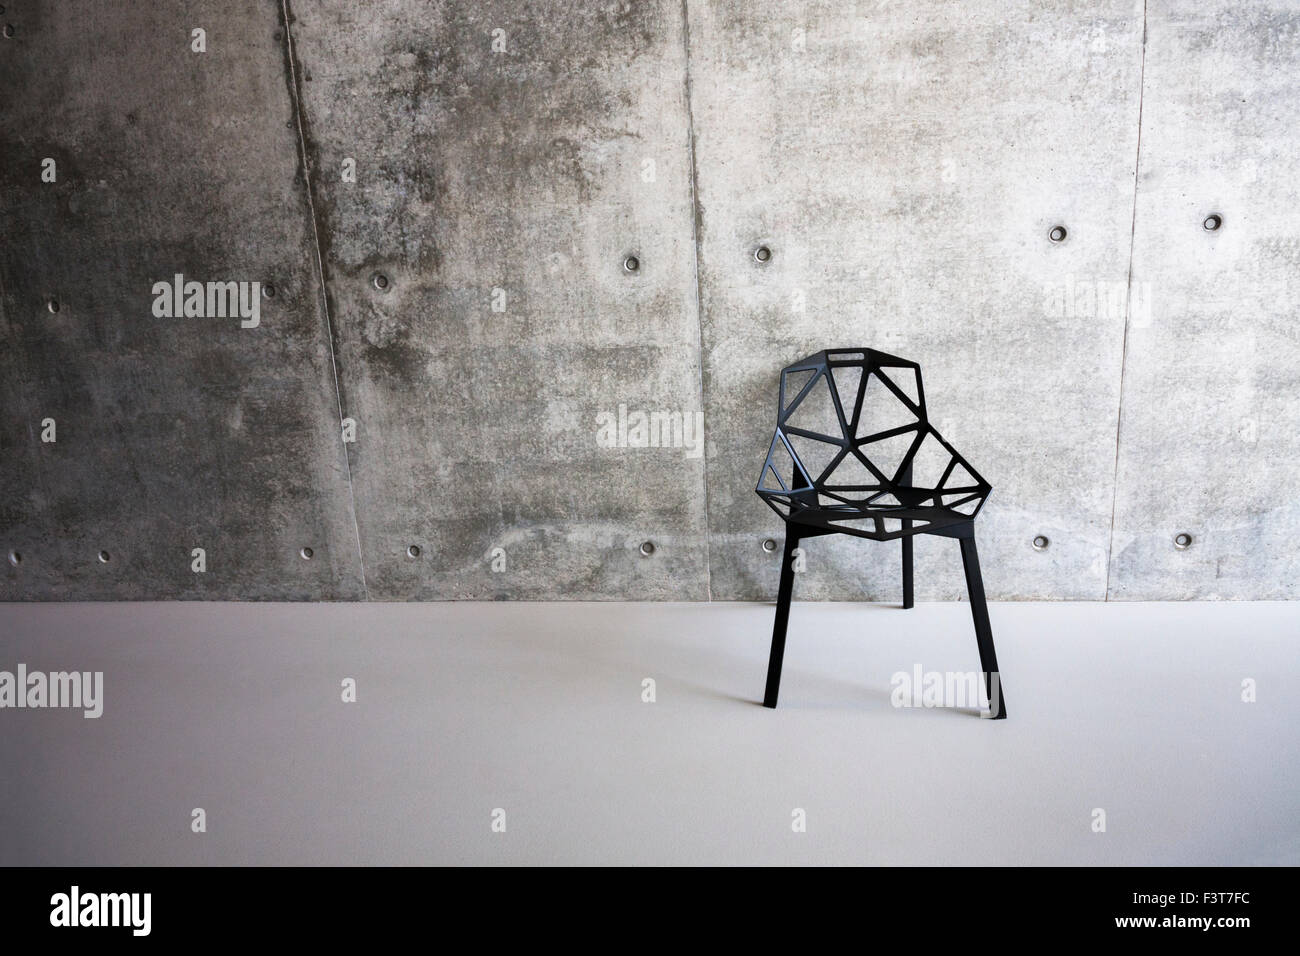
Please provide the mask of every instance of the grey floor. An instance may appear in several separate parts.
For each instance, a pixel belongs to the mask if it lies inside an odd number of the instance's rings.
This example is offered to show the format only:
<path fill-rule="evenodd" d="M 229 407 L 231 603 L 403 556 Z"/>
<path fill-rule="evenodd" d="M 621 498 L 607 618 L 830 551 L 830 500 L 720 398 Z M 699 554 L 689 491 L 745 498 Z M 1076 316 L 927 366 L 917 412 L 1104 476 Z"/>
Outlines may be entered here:
<path fill-rule="evenodd" d="M 966 709 L 896 709 L 889 700 L 895 671 L 972 671 L 979 666 L 966 605 L 799 604 L 794 607 L 780 710 L 759 707 L 773 608 L 742 604 L 171 604 L 0 605 L 0 669 L 104 671 L 104 714 L 97 721 L 68 710 L 0 710 L 0 864 L 474 863 L 1293 864 L 1300 862 L 1298 608 L 1288 604 L 1003 604 L 991 608 L 1011 719 L 993 723 Z M 206 811 L 207 832 L 191 832 L 193 808 Z M 357 702 L 341 701 L 343 679 L 356 679 Z M 1257 702 L 1242 702 L 1245 679 L 1256 681 Z M 655 702 L 642 702 L 646 678 L 655 680 Z M 505 832 L 492 831 L 495 810 L 504 811 Z M 807 832 L 794 832 L 795 810 L 802 810 Z M 1105 813 L 1105 832 L 1093 832 L 1098 808 Z"/>

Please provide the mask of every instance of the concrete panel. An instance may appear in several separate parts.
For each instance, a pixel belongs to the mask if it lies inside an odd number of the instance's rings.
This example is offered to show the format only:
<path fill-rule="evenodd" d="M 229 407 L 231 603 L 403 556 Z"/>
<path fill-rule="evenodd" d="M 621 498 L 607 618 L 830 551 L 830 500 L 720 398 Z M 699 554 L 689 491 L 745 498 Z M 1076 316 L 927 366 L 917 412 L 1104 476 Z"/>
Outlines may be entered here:
<path fill-rule="evenodd" d="M 823 347 L 872 346 L 922 363 L 932 420 L 995 488 L 977 524 L 990 598 L 1101 598 L 1105 594 L 1136 152 L 1142 3 L 984 2 L 789 6 L 773 0 L 690 2 L 690 79 L 696 142 L 713 595 L 724 599 L 773 596 L 779 558 L 760 547 L 781 525 L 752 492 L 775 421 L 777 374 L 782 365 Z M 899 599 L 899 546 L 824 539 L 811 542 L 796 597 Z M 917 597 L 960 598 L 965 591 L 955 542 L 923 537 L 917 547 Z M 1058 223 L 1067 227 L 1065 242 L 1048 240 Z M 760 244 L 773 251 L 765 264 L 753 256 Z M 1030 546 L 1040 533 L 1052 541 L 1045 551 Z"/>
<path fill-rule="evenodd" d="M 669 0 L 628 4 L 331 2 L 294 4 L 292 28 L 332 319 L 336 330 L 344 412 L 358 427 L 350 455 L 369 592 L 377 598 L 705 598 L 708 588 L 702 459 L 683 447 L 601 447 L 598 415 L 640 411 L 697 415 L 701 403 L 682 8 Z M 640 262 L 636 273 L 624 269 L 628 255 Z"/>
<path fill-rule="evenodd" d="M 272 598 L 357 598 L 364 595 L 338 423 L 338 409 L 297 141 L 277 3 L 235 2 L 210 10 L 181 2 L 12 5 L 3 17 L 14 34 L 0 41 L 0 229 L 0 399 L 5 404 L 0 429 L 0 548 L 21 553 L 21 564 L 0 563 L 0 597 L 5 599 Z M 272 283 L 275 295 L 257 300 L 260 325 L 244 329 L 239 318 L 156 316 L 153 283 L 179 274 L 191 280 Z M 193 548 L 204 548 L 206 572 L 194 571 Z M 54 182 L 42 181 L 46 158 L 54 160 Z M 45 419 L 54 419 L 53 442 L 42 441 Z"/>
<path fill-rule="evenodd" d="M 1123 599 L 1294 598 L 1300 595 L 1300 524 L 1296 464 L 1300 459 L 1300 334 L 1296 320 L 1300 294 L 1300 162 L 1294 142 L 1300 123 L 1300 20 L 1293 2 L 1179 4 L 1155 0 L 1149 6 L 1139 186 L 1133 260 L 1133 289 L 1148 288 L 1154 305 L 1149 321 L 1129 323 L 1110 597 Z M 1221 216 L 1221 228 L 1209 232 L 1202 225 L 1211 214 Z M 1173 543 L 1179 533 L 1191 535 L 1191 546 L 1180 551 Z"/>

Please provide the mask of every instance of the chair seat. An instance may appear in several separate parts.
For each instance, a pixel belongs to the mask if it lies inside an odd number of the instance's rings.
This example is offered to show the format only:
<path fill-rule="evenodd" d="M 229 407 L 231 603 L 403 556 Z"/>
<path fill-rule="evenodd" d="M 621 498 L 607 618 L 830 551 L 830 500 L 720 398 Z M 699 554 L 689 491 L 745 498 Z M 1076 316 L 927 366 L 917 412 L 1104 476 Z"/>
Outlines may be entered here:
<path fill-rule="evenodd" d="M 832 495 L 826 492 L 810 492 L 790 495 L 791 510 L 787 520 L 806 525 L 877 540 L 888 540 L 934 531 L 939 528 L 972 520 L 970 515 L 954 508 L 933 504 L 936 494 L 933 489 L 914 489 L 896 488 L 892 490 L 880 490 L 854 501 L 849 495 Z M 939 492 L 939 500 L 953 496 Z M 917 501 L 910 505 L 902 502 Z"/>

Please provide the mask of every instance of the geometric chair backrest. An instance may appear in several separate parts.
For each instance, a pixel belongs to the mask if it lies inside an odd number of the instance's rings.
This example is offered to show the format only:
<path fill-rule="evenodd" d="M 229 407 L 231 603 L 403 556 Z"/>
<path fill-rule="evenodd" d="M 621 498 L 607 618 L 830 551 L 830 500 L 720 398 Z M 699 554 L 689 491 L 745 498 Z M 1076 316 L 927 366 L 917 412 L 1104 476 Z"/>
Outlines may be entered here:
<path fill-rule="evenodd" d="M 899 522 L 885 519 L 909 518 L 907 527 L 942 526 L 974 518 L 992 488 L 929 423 L 919 364 L 866 348 L 821 351 L 782 370 L 777 425 L 756 492 L 782 517 L 812 522 L 829 528 L 874 538 L 896 538 Z"/>

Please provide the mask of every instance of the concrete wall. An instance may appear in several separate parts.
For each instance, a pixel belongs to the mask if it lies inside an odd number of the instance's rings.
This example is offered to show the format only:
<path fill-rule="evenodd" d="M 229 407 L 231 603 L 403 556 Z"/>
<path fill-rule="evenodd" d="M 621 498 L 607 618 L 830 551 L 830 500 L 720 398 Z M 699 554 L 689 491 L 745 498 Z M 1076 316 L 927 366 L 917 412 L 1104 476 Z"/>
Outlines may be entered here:
<path fill-rule="evenodd" d="M 1295 533 L 1300 522 L 1300 338 L 1296 332 L 1300 12 L 1281 2 L 890 2 L 786 4 L 771 0 L 647 0 L 594 4 L 400 0 L 5 4 L 0 48 L 0 530 L 2 599 L 762 599 L 774 594 L 780 524 L 752 492 L 773 425 L 779 367 L 821 347 L 874 346 L 921 362 L 935 423 L 995 486 L 978 524 L 989 596 L 1004 599 L 1294 598 L 1300 591 Z M 829 538 L 810 543 L 798 597 L 898 599 L 898 546 Z M 259 319 L 155 316 L 154 284 L 180 273 L 188 280 L 260 282 Z M 620 410 L 704 418 L 703 447 L 607 447 Z M 954 543 L 922 536 L 917 545 L 917 595 L 928 600 L 964 594 Z"/>

